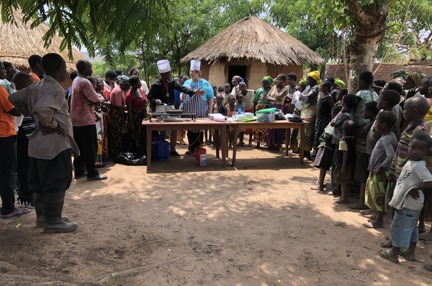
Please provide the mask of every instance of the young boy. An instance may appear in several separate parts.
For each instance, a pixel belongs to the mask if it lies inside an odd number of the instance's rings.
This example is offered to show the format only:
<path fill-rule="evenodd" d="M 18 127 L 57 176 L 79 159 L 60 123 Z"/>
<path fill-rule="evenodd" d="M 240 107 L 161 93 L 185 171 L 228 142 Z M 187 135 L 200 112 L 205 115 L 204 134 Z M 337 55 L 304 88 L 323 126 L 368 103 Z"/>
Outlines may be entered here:
<path fill-rule="evenodd" d="M 376 121 L 376 129 L 380 132 L 381 136 L 372 152 L 368 168 L 370 174 L 366 184 L 365 205 L 374 211 L 371 222 L 363 224 L 364 227 L 371 228 L 383 228 L 383 217 L 386 210 L 387 212 L 388 198 L 390 187 L 388 179 L 388 173 L 397 145 L 397 139 L 392 129 L 397 120 L 393 112 L 389 111 L 383 111 L 378 114 Z"/>
<path fill-rule="evenodd" d="M 355 141 L 354 137 L 355 133 L 355 124 L 353 120 L 346 120 L 343 124 L 342 128 L 343 134 L 342 138 L 340 139 L 338 148 L 336 151 L 335 159 L 336 159 L 335 165 L 335 169 L 334 174 L 336 183 L 341 185 L 341 195 L 339 199 L 334 202 L 337 204 L 349 204 L 348 196 L 350 185 L 352 179 L 355 156 Z"/>
<path fill-rule="evenodd" d="M 417 223 L 424 201 L 424 195 L 422 190 L 427 190 L 432 188 L 432 175 L 427 168 L 424 160 L 432 145 L 431 139 L 429 134 L 425 132 L 420 132 L 413 136 L 409 146 L 409 159 L 403 167 L 398 178 L 392 200 L 388 204 L 396 210 L 390 229 L 392 241 L 392 248 L 389 250 L 381 250 L 379 253 L 380 256 L 394 263 L 399 263 L 398 254 L 410 261 L 415 261 L 415 250 L 418 239 L 418 232 Z"/>
<path fill-rule="evenodd" d="M 212 112 L 215 113 L 219 113 L 225 116 L 226 114 L 226 109 L 224 105 L 223 104 L 224 99 L 222 95 L 218 94 L 216 97 L 215 104 L 213 106 Z"/>

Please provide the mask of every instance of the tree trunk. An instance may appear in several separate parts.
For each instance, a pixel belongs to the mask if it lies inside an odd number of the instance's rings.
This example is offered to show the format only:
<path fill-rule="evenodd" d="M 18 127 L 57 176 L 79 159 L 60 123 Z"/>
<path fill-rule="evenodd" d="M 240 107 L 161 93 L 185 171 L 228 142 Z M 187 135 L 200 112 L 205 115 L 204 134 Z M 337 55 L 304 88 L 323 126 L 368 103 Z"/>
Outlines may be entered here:
<path fill-rule="evenodd" d="M 358 0 L 350 0 L 350 8 L 356 18 L 356 22 L 354 26 L 353 37 L 352 41 L 349 46 L 350 54 L 350 67 L 349 80 L 350 92 L 354 92 L 357 90 L 358 82 L 358 75 L 364 71 L 372 71 L 372 70 L 379 44 L 383 39 L 385 34 L 388 11 L 388 1 L 380 5 L 372 6 L 365 9 L 361 8 Z"/>

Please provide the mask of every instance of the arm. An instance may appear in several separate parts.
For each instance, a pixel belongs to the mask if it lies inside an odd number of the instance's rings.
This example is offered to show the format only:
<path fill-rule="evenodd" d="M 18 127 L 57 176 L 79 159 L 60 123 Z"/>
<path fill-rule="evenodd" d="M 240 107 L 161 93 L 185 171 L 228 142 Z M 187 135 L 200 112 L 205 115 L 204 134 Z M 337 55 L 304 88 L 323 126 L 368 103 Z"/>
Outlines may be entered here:
<path fill-rule="evenodd" d="M 13 116 L 18 117 L 22 115 L 18 110 L 18 109 L 14 107 L 14 108 L 8 111 L 9 114 Z"/>
<path fill-rule="evenodd" d="M 334 102 L 332 97 L 330 95 L 327 99 L 328 102 L 331 109 L 333 109 L 334 105 Z"/>
<path fill-rule="evenodd" d="M 190 95 L 191 96 L 192 96 L 196 93 L 195 92 L 194 90 L 190 88 L 179 84 L 178 82 L 174 81 L 171 83 L 173 84 L 173 88 L 179 91 Z"/>
<path fill-rule="evenodd" d="M 390 144 L 386 144 L 386 142 L 384 142 L 383 147 L 384 145 L 384 150 L 386 155 L 386 159 L 384 161 L 374 172 L 375 173 L 379 173 L 389 169 L 393 159 L 395 152 L 393 146 Z"/>
<path fill-rule="evenodd" d="M 411 188 L 411 189 L 408 194 L 409 195 L 413 198 L 416 199 L 420 198 L 419 197 L 419 190 L 428 190 L 432 189 L 432 181 L 428 182 L 424 182 L 417 185 Z"/>
<path fill-rule="evenodd" d="M 59 89 L 52 89 L 47 91 L 45 95 L 41 97 L 39 101 L 34 105 L 33 112 L 35 119 L 35 121 L 39 123 L 38 127 L 42 132 L 44 134 L 48 134 L 56 132 L 60 134 L 64 134 L 64 130 L 62 128 L 55 119 L 54 116 L 55 110 L 58 110 L 62 104 L 62 99 L 63 101 L 65 97 L 56 95 L 56 93 L 63 93 L 63 90 Z"/>
<path fill-rule="evenodd" d="M 2 88 L 0 91 L 0 105 L 3 110 L 9 114 L 13 116 L 21 116 L 21 114 L 15 106 L 8 100 L 9 98 L 9 96 L 6 90 L 7 89 Z"/>
<path fill-rule="evenodd" d="M 99 103 L 99 97 L 98 93 L 96 93 L 93 86 L 89 80 L 83 80 L 82 83 L 82 90 L 84 95 L 90 103 L 94 105 Z"/>
<path fill-rule="evenodd" d="M 266 99 L 267 99 L 271 101 L 276 101 L 275 95 L 274 95 L 276 90 L 276 86 L 274 85 L 268 93 L 267 92 Z"/>
<path fill-rule="evenodd" d="M 30 112 L 28 106 L 28 89 L 26 88 L 12 94 L 8 97 L 9 102 L 13 104 L 18 110 L 21 113 L 25 116 L 30 116 Z"/>

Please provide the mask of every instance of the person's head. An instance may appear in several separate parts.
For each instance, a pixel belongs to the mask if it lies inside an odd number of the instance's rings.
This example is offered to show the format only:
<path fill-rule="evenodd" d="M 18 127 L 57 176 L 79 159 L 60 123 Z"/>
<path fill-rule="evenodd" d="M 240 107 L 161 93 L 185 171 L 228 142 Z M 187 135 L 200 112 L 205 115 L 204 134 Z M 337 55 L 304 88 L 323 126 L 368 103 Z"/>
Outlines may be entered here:
<path fill-rule="evenodd" d="M 6 78 L 10 81 L 12 81 L 13 76 L 19 71 L 12 63 L 5 61 L 4 60 L 3 64 L 6 71 Z"/>
<path fill-rule="evenodd" d="M 275 83 L 277 87 L 282 88 L 286 86 L 287 80 L 287 76 L 284 74 L 282 73 L 278 75 L 275 80 Z"/>
<path fill-rule="evenodd" d="M 237 103 L 242 103 L 243 101 L 244 96 L 243 95 L 242 93 L 237 93 L 236 95 L 236 99 Z"/>
<path fill-rule="evenodd" d="M 88 77 L 92 75 L 93 71 L 92 65 L 89 61 L 85 60 L 78 60 L 76 64 L 76 67 L 78 71 L 78 73 L 86 77 Z"/>
<path fill-rule="evenodd" d="M 333 87 L 334 83 L 335 85 L 335 78 L 330 76 L 327 77 L 323 80 L 325 81 L 329 81 Z"/>
<path fill-rule="evenodd" d="M 368 71 L 364 71 L 359 74 L 358 83 L 358 88 L 361 90 L 370 89 L 370 88 L 373 83 L 374 78 L 372 72 Z"/>
<path fill-rule="evenodd" d="M 385 90 L 383 91 L 382 91 L 379 97 L 378 104 L 378 109 L 390 110 L 391 109 L 400 102 L 400 95 L 397 91 L 393 90 Z"/>
<path fill-rule="evenodd" d="M 97 86 L 97 78 L 95 77 L 90 76 L 86 78 L 91 82 L 91 85 L 92 83 L 94 89 L 96 90 Z"/>
<path fill-rule="evenodd" d="M 297 75 L 293 72 L 291 72 L 287 74 L 287 85 L 294 86 L 296 86 L 297 80 Z"/>
<path fill-rule="evenodd" d="M 267 91 L 271 89 L 272 83 L 273 85 L 274 79 L 270 76 L 264 76 L 262 80 L 262 88 Z"/>
<path fill-rule="evenodd" d="M 348 89 L 346 88 L 342 88 L 338 90 L 337 94 L 336 99 L 338 102 L 341 101 L 342 101 L 342 99 L 347 93 L 348 95 Z"/>
<path fill-rule="evenodd" d="M 72 71 L 70 74 L 70 79 L 72 83 L 74 79 L 78 76 L 78 72 L 76 71 Z"/>
<path fill-rule="evenodd" d="M 240 84 L 239 82 L 239 90 L 242 91 L 247 90 L 247 86 L 245 82 L 241 82 Z"/>
<path fill-rule="evenodd" d="M 406 90 L 417 88 L 419 87 L 422 79 L 426 77 L 426 75 L 420 72 L 415 72 L 408 75 L 405 82 L 403 86 L 403 89 Z"/>
<path fill-rule="evenodd" d="M 105 81 L 107 84 L 114 83 L 116 81 L 117 77 L 117 73 L 113 70 L 109 70 L 105 72 Z"/>
<path fill-rule="evenodd" d="M 141 82 L 138 76 L 131 76 L 129 79 L 129 84 L 132 89 L 137 89 L 141 87 Z"/>
<path fill-rule="evenodd" d="M 97 84 L 96 82 L 96 91 L 102 93 L 102 92 L 104 89 L 104 82 L 101 77 L 97 77 L 96 80 Z"/>
<path fill-rule="evenodd" d="M 379 112 L 376 118 L 376 125 L 377 131 L 381 133 L 381 134 L 386 133 L 392 130 L 397 121 L 397 118 L 394 112 L 390 111 L 382 111 L 380 112 Z"/>
<path fill-rule="evenodd" d="M 419 161 L 424 160 L 430 151 L 432 144 L 432 140 L 430 136 L 427 132 L 419 132 L 413 136 L 409 145 L 409 149 L 408 151 L 410 160 L 415 161 Z"/>
<path fill-rule="evenodd" d="M 424 77 L 420 82 L 420 86 L 419 90 L 420 94 L 421 94 L 428 97 L 429 93 L 429 87 L 432 86 L 432 77 Z"/>
<path fill-rule="evenodd" d="M 164 83 L 168 82 L 171 78 L 171 71 L 167 71 L 169 72 L 161 73 L 160 74 L 160 78 L 161 82 L 165 82 Z"/>
<path fill-rule="evenodd" d="M 22 72 L 18 72 L 13 76 L 12 81 L 15 85 L 16 90 L 20 90 L 26 87 L 27 87 L 33 83 L 33 79 L 31 75 L 27 73 Z"/>
<path fill-rule="evenodd" d="M 385 86 L 386 82 L 385 80 L 375 80 L 374 82 L 373 80 L 372 88 L 376 93 L 380 93 L 384 86 Z"/>
<path fill-rule="evenodd" d="M 308 84 L 307 83 L 307 79 L 303 78 L 305 79 L 300 80 L 298 86 L 297 85 L 297 90 L 300 90 L 298 91 L 303 92 L 306 88 Z"/>
<path fill-rule="evenodd" d="M 342 80 L 338 78 L 336 78 L 334 83 L 333 85 L 333 89 L 340 90 L 338 89 L 346 88 L 346 83 Z"/>
<path fill-rule="evenodd" d="M 66 77 L 67 76 L 65 60 L 58 54 L 54 53 L 48 53 L 42 57 L 42 63 L 43 71 L 44 69 L 46 75 L 50 76 L 57 80 L 58 82 L 62 82 Z"/>
<path fill-rule="evenodd" d="M 117 76 L 117 77 L 123 75 L 124 74 L 122 70 L 120 69 L 116 69 L 115 72 Z"/>
<path fill-rule="evenodd" d="M 354 111 L 358 104 L 358 97 L 353 94 L 346 94 L 342 99 L 342 106 L 346 109 L 350 111 Z"/>
<path fill-rule="evenodd" d="M 190 70 L 189 73 L 190 76 L 193 81 L 195 81 L 199 80 L 200 76 L 200 71 L 198 70 Z"/>
<path fill-rule="evenodd" d="M 182 86 L 186 80 L 187 81 L 189 79 L 187 75 L 185 74 L 181 74 L 179 77 L 179 81 Z"/>
<path fill-rule="evenodd" d="M 415 96 L 410 98 L 405 101 L 403 113 L 403 117 L 406 121 L 407 122 L 415 121 L 419 121 L 423 120 L 424 117 L 428 111 L 430 107 L 429 103 L 427 99 L 421 96 Z"/>
<path fill-rule="evenodd" d="M 212 83 L 212 87 L 214 94 L 215 96 L 218 90 L 217 85 L 213 84 Z"/>
<path fill-rule="evenodd" d="M 216 97 L 216 102 L 219 106 L 220 105 L 222 104 L 224 99 L 223 96 L 219 95 L 217 96 Z"/>
<path fill-rule="evenodd" d="M 343 123 L 342 128 L 343 136 L 354 136 L 355 132 L 355 128 L 356 128 L 355 124 L 353 120 L 347 120 Z"/>
<path fill-rule="evenodd" d="M 38 55 L 33 55 L 28 58 L 28 63 L 32 72 L 36 73 L 37 75 L 41 75 L 45 72 L 44 71 L 42 67 L 42 57 Z"/>
<path fill-rule="evenodd" d="M 229 94 L 231 89 L 231 85 L 229 83 L 225 83 L 224 88 L 224 92 L 225 94 Z"/>
<path fill-rule="evenodd" d="M 363 117 L 366 119 L 370 119 L 368 120 L 374 119 L 377 115 L 379 111 L 379 110 L 377 107 L 377 102 L 373 101 L 370 101 L 365 104 L 364 112 Z"/>
<path fill-rule="evenodd" d="M 385 84 L 385 85 L 381 91 L 382 92 L 386 90 L 392 90 L 396 91 L 399 95 L 402 95 L 403 91 L 402 87 L 397 81 L 393 80 Z"/>
<path fill-rule="evenodd" d="M 244 81 L 244 80 L 241 76 L 237 75 L 233 76 L 231 83 L 233 86 L 237 86 L 239 83 Z"/>
<path fill-rule="evenodd" d="M 217 89 L 217 93 L 223 93 L 224 91 L 224 86 L 219 86 Z"/>
<path fill-rule="evenodd" d="M 332 87 L 332 85 L 330 81 L 326 80 L 324 80 L 321 85 L 320 87 L 320 91 L 325 94 L 328 94 L 330 91 Z"/>
<path fill-rule="evenodd" d="M 126 91 L 130 89 L 129 77 L 124 75 L 121 75 L 117 77 L 117 79 L 119 86 L 122 91 Z"/>
<path fill-rule="evenodd" d="M 335 106 L 332 108 L 331 115 L 332 118 L 336 117 L 339 112 L 341 111 L 342 107 L 341 105 L 336 105 L 338 106 Z"/>
<path fill-rule="evenodd" d="M 3 62 L 0 61 L 0 79 L 5 79 L 6 77 L 6 71 L 4 67 Z"/>
<path fill-rule="evenodd" d="M 228 102 L 230 105 L 234 105 L 236 101 L 236 97 L 235 99 L 234 95 L 229 95 L 228 98 Z"/>
<path fill-rule="evenodd" d="M 139 78 L 140 74 L 139 69 L 137 68 L 131 68 L 128 73 L 129 77 L 136 76 L 138 76 Z"/>
<path fill-rule="evenodd" d="M 306 77 L 307 83 L 307 85 L 312 86 L 314 86 L 320 83 L 320 72 L 318 71 L 312 71 L 307 74 L 307 79 Z"/>

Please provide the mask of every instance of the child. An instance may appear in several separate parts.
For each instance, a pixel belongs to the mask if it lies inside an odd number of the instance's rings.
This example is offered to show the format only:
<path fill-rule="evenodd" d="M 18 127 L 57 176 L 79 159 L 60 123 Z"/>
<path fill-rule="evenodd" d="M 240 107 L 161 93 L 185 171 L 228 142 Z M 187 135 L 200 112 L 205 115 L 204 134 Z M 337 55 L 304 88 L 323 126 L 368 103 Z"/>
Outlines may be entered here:
<path fill-rule="evenodd" d="M 335 106 L 342 106 L 342 99 L 347 93 L 348 95 L 348 89 L 344 88 L 341 89 L 337 91 Z"/>
<path fill-rule="evenodd" d="M 354 119 L 354 113 L 358 102 L 357 97 L 353 94 L 348 94 L 343 97 L 342 101 L 343 103 L 341 112 L 331 121 L 331 124 L 334 128 L 332 142 L 337 147 L 342 136 L 342 126 L 345 121 Z M 332 194 L 337 197 L 340 193 L 340 185 L 336 184 L 334 176 L 336 157 L 336 151 L 333 159 L 332 170 L 332 182 L 333 190 L 328 194 Z"/>
<path fill-rule="evenodd" d="M 339 199 L 334 202 L 337 204 L 349 204 L 348 196 L 351 180 L 352 179 L 355 156 L 355 141 L 354 137 L 355 131 L 355 124 L 353 120 L 346 120 L 343 124 L 342 128 L 343 136 L 340 140 L 336 151 L 335 160 L 335 168 L 334 175 L 336 183 L 341 185 L 341 195 Z"/>
<path fill-rule="evenodd" d="M 381 250 L 379 253 L 380 256 L 394 263 L 399 263 L 398 254 L 410 261 L 415 261 L 415 250 L 418 239 L 418 232 L 417 223 L 424 201 L 424 195 L 422 190 L 427 190 L 432 188 L 432 176 L 427 168 L 424 160 L 432 145 L 430 135 L 425 132 L 419 132 L 413 136 L 409 146 L 408 154 L 409 158 L 402 168 L 401 172 L 396 184 L 393 197 L 388 204 L 396 210 L 390 229 L 392 241 L 392 248 L 389 250 Z"/>
<path fill-rule="evenodd" d="M 388 198 L 390 187 L 388 179 L 388 173 L 397 145 L 397 139 L 392 129 L 397 120 L 393 112 L 389 111 L 383 111 L 378 114 L 376 122 L 376 129 L 380 132 L 381 136 L 373 150 L 368 168 L 370 174 L 366 183 L 366 187 L 365 204 L 374 211 L 373 220 L 370 222 L 363 224 L 364 227 L 371 228 L 383 228 L 383 217 L 386 210 L 387 212 Z"/>
<path fill-rule="evenodd" d="M 330 142 L 332 142 L 333 128 L 330 122 L 324 130 L 320 138 L 320 143 L 318 147 L 318 151 L 314 163 L 314 167 L 320 168 L 320 172 L 318 181 L 316 186 L 310 188 L 313 190 L 319 190 L 319 193 L 325 194 L 324 187 L 325 187 L 324 182 L 326 171 L 330 169 L 333 160 L 335 145 Z M 340 112 L 341 106 L 332 108 L 332 119 Z"/>
<path fill-rule="evenodd" d="M 364 125 L 358 127 L 356 131 L 356 155 L 354 177 L 354 181 L 360 183 L 360 197 L 358 203 L 349 207 L 352 209 L 367 209 L 367 207 L 364 203 L 366 182 L 369 174 L 368 172 L 369 156 L 366 152 L 366 145 L 367 137 L 368 133 L 372 126 L 379 111 L 377 107 L 377 102 L 371 101 L 366 104 L 364 110 L 364 118 L 370 121 Z"/>
<path fill-rule="evenodd" d="M 216 102 L 213 106 L 212 113 L 219 113 L 225 116 L 227 112 L 225 106 L 223 106 L 223 103 L 224 99 L 222 95 L 218 94 L 216 97 Z"/>

